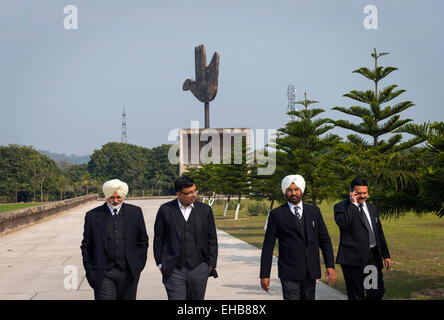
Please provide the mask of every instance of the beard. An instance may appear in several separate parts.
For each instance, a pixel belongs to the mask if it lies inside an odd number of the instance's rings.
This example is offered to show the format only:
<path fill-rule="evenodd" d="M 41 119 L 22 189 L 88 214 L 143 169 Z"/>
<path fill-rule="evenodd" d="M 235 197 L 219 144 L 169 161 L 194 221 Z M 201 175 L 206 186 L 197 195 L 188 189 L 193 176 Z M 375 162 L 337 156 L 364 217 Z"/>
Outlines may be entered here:
<path fill-rule="evenodd" d="M 122 202 L 118 203 L 109 203 L 109 205 L 110 205 L 112 209 L 117 209 L 121 206 Z"/>
<path fill-rule="evenodd" d="M 287 197 L 287 201 L 291 203 L 296 205 L 297 204 L 302 200 L 302 197 L 301 197 L 294 195 L 293 196 Z"/>

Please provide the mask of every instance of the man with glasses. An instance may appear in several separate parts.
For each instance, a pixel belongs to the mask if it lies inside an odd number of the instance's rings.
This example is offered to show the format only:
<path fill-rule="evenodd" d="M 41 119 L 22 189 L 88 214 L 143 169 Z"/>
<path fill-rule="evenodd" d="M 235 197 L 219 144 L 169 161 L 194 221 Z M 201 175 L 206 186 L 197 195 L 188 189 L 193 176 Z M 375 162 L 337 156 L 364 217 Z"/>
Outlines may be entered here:
<path fill-rule="evenodd" d="M 165 287 L 169 300 L 204 300 L 207 282 L 209 276 L 217 277 L 216 267 L 218 248 L 215 222 L 211 207 L 196 200 L 197 190 L 193 179 L 187 176 L 182 176 L 175 181 L 175 189 L 177 198 L 160 206 L 156 218 L 154 228 L 154 255 L 156 263 L 163 276 L 162 281 Z"/>
<path fill-rule="evenodd" d="M 88 282 L 94 290 L 95 300 L 135 300 L 140 274 L 146 264 L 148 244 L 148 239 L 143 214 L 141 208 L 124 202 L 128 192 L 128 184 L 117 179 L 104 182 L 103 191 L 107 200 L 104 204 L 87 212 L 85 218 L 83 238 L 81 246 L 83 262 Z"/>
<path fill-rule="evenodd" d="M 381 300 L 385 292 L 382 271 L 383 268 L 382 259 L 387 270 L 390 270 L 391 264 L 390 255 L 383 231 L 380 219 L 379 219 L 376 206 L 367 201 L 368 195 L 368 183 L 363 179 L 359 178 L 355 178 L 351 183 L 349 198 L 339 203 L 334 206 L 334 214 L 335 220 L 340 230 L 340 240 L 336 263 L 341 265 L 345 280 L 348 298 L 350 300 Z"/>

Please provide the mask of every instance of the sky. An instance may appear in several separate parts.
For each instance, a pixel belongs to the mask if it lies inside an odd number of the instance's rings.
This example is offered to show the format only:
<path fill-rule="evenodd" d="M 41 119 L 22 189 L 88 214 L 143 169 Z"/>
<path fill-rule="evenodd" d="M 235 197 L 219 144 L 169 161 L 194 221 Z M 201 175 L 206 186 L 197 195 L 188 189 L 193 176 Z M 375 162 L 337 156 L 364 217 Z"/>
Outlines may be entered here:
<path fill-rule="evenodd" d="M 416 105 L 401 114 L 401 118 L 414 119 L 415 123 L 444 120 L 443 101 L 444 41 L 443 22 L 444 2 L 437 0 L 293 0 L 289 1 L 239 0 L 158 0 L 140 1 L 46 0 L 32 1 L 2 0 L 0 4 L 0 145 L 16 144 L 33 146 L 37 149 L 59 153 L 85 155 L 107 143 L 121 140 L 122 106 L 126 107 L 128 143 L 152 148 L 168 142 L 169 132 L 176 128 L 189 128 L 193 119 L 204 125 L 204 106 L 190 92 L 182 90 L 182 83 L 189 78 L 194 79 L 194 46 L 205 44 L 208 64 L 214 52 L 220 53 L 218 96 L 210 103 L 210 127 L 218 128 L 280 129 L 287 123 L 287 86 L 292 83 L 297 90 L 296 99 L 301 100 L 305 91 L 309 99 L 319 101 L 314 107 L 323 108 L 322 117 L 358 121 L 330 108 L 337 106 L 351 107 L 355 101 L 342 96 L 349 91 L 373 89 L 373 83 L 352 71 L 362 66 L 372 68 L 374 62 L 370 55 L 374 48 L 391 54 L 381 57 L 378 64 L 400 68 L 381 81 L 380 88 L 395 84 L 406 91 L 393 102 L 410 100 Z M 71 12 L 64 13 L 64 7 L 73 4 L 78 12 L 77 29 L 66 29 L 64 22 Z M 363 12 L 369 4 L 377 9 L 377 21 L 368 19 L 369 11 Z M 330 132 L 344 136 L 351 132 L 336 128 Z M 364 21 L 370 22 L 375 29 L 366 29 Z"/>

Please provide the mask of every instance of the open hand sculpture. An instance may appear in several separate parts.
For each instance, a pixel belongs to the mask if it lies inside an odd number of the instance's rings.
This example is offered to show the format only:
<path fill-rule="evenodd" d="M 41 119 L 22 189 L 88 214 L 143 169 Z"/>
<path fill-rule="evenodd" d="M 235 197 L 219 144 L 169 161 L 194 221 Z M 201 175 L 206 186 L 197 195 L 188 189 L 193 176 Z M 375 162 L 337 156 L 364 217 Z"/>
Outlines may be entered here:
<path fill-rule="evenodd" d="M 220 57 L 219 53 L 215 52 L 212 58 L 211 62 L 207 67 L 206 62 L 206 50 L 204 45 L 199 45 L 201 46 L 195 47 L 195 70 L 196 80 L 189 79 L 185 80 L 183 86 L 183 90 L 186 91 L 190 90 L 197 99 L 202 102 L 209 102 L 213 100 L 217 94 L 218 84 L 219 62 Z"/>
<path fill-rule="evenodd" d="M 206 50 L 204 44 L 199 46 L 195 47 L 195 70 L 196 80 L 188 79 L 183 83 L 183 90 L 186 91 L 190 90 L 197 99 L 205 104 L 205 128 L 209 128 L 209 102 L 213 100 L 217 94 L 218 86 L 219 61 L 220 57 L 219 53 L 215 52 L 209 65 L 206 64 Z"/>

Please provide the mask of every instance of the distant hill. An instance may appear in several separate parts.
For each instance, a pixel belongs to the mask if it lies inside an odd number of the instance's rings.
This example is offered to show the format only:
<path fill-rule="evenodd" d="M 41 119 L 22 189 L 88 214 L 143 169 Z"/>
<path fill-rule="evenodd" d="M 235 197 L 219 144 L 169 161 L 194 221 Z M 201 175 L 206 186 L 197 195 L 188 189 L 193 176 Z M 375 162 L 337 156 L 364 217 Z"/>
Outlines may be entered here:
<path fill-rule="evenodd" d="M 56 162 L 62 159 L 66 159 L 72 164 L 83 164 L 87 163 L 90 159 L 90 155 L 85 155 L 81 156 L 72 154 L 70 155 L 55 153 L 51 153 L 50 151 L 42 150 L 38 150 L 38 152 L 49 157 L 50 158 L 56 161 Z"/>

